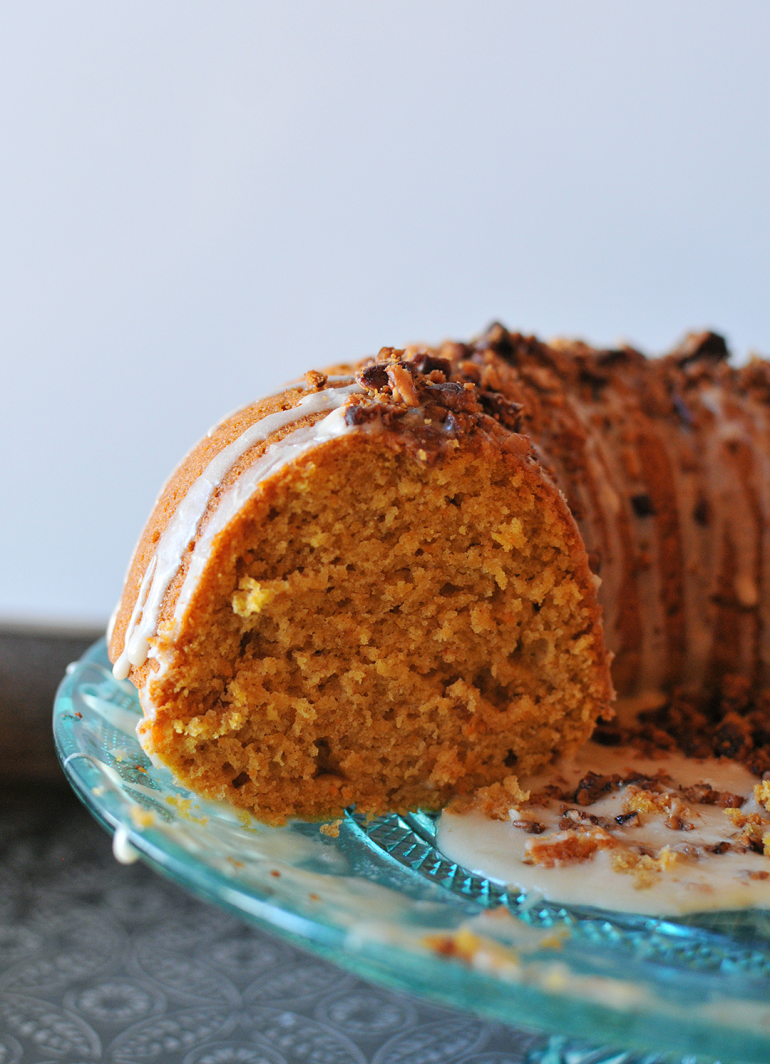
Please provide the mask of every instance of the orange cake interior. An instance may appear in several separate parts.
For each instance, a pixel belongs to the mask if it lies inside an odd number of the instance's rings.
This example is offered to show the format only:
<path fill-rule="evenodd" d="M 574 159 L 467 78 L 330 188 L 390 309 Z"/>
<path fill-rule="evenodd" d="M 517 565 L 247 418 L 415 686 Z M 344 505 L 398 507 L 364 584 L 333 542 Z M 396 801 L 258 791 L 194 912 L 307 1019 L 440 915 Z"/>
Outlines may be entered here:
<path fill-rule="evenodd" d="M 326 442 L 266 481 L 217 540 L 161 671 L 149 675 L 150 716 L 142 740 L 185 783 L 205 795 L 229 800 L 269 822 L 335 816 L 352 803 L 367 813 L 441 807 L 449 797 L 536 767 L 585 740 L 610 694 L 593 580 L 577 530 L 559 493 L 535 467 L 478 434 L 462 438 L 429 459 L 392 432 L 357 432 Z M 163 624 L 157 645 L 164 650 Z"/>

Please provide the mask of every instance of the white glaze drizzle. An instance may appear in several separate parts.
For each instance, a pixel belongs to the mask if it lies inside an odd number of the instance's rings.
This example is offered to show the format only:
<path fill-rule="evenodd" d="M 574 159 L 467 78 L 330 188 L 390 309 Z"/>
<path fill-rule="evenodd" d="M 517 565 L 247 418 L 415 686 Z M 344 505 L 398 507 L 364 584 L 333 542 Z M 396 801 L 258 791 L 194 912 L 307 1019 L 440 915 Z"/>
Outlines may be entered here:
<path fill-rule="evenodd" d="M 191 559 L 180 594 L 175 607 L 174 619 L 178 623 L 184 615 L 205 568 L 214 541 L 238 514 L 255 492 L 262 482 L 299 457 L 310 448 L 351 431 L 345 420 L 345 411 L 340 406 L 325 418 L 312 425 L 298 429 L 273 445 L 250 467 L 243 473 L 224 496 L 205 527 Z M 370 422 L 365 429 L 380 423 Z M 350 393 L 350 389 L 338 389 Z"/>
<path fill-rule="evenodd" d="M 120 863 L 126 865 L 135 863 L 139 857 L 139 853 L 130 842 L 127 830 L 120 825 L 115 832 L 112 845 L 114 858 Z"/>
<path fill-rule="evenodd" d="M 209 428 L 206 433 L 206 438 L 211 438 L 215 432 L 234 417 L 255 404 L 253 400 L 251 402 L 241 405 L 222 417 Z M 281 395 L 289 391 L 302 389 L 305 385 L 303 379 L 293 379 L 275 390 L 260 396 L 259 402 Z M 346 374 L 332 374 L 326 375 L 326 384 L 332 384 L 353 381 L 353 373 Z"/>
<path fill-rule="evenodd" d="M 255 490 L 260 480 L 276 471 L 311 445 L 347 431 L 343 413 L 340 409 L 351 395 L 363 391 L 357 383 L 337 388 L 328 388 L 305 396 L 295 407 L 270 414 L 255 423 L 214 457 L 186 494 L 160 538 L 152 559 L 145 572 L 125 635 L 123 650 L 112 668 L 115 678 L 121 680 L 127 677 L 131 665 L 140 666 L 147 660 L 150 638 L 156 633 L 160 606 L 169 586 L 181 567 L 184 552 L 196 534 L 214 493 L 235 464 L 248 450 L 274 433 L 307 416 L 328 411 L 335 412 L 313 425 L 293 432 L 270 448 L 253 468 L 262 471 L 257 479 L 249 477 L 252 488 L 245 494 L 237 496 L 243 500 L 234 507 L 233 493 L 241 481 L 222 499 L 230 519 Z M 188 601 L 192 591 L 189 572 L 182 591 Z M 212 534 L 200 545 L 204 554 L 213 539 Z M 203 570 L 196 551 L 195 559 L 199 561 L 196 572 Z M 334 417 L 326 431 L 322 426 Z"/>

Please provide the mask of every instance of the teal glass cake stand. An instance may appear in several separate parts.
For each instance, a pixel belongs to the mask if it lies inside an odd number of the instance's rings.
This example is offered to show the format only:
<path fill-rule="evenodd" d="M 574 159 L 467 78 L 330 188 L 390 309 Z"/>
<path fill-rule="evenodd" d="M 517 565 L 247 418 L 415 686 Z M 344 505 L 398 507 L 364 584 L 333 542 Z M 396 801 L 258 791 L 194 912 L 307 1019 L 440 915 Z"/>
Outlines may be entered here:
<path fill-rule="evenodd" d="M 677 921 L 560 906 L 474 876 L 442 856 L 435 847 L 434 822 L 430 816 L 364 818 L 348 812 L 335 837 L 314 824 L 296 822 L 269 829 L 229 806 L 200 799 L 150 762 L 136 741 L 135 726 L 142 713 L 133 687 L 112 677 L 103 640 L 69 669 L 55 700 L 54 731 L 58 754 L 69 781 L 88 809 L 116 838 L 116 852 L 125 859 L 136 856 L 197 895 L 276 932 L 371 981 L 510 1024 L 544 1032 L 530 1058 L 546 1064 L 625 1064 L 660 1061 L 770 1062 L 770 913 L 754 911 L 697 915 Z"/>

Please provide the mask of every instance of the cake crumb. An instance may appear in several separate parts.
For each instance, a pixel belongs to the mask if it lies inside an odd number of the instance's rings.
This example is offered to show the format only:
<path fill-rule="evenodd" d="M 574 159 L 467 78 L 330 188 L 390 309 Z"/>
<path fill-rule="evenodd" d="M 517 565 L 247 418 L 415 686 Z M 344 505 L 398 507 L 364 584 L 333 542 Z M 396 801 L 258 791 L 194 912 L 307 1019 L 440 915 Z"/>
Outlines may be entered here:
<path fill-rule="evenodd" d="M 724 813 L 741 832 L 735 841 L 738 845 L 754 852 L 770 856 L 770 822 L 764 819 L 757 813 L 751 813 L 747 814 L 738 809 L 725 808 Z"/>
<path fill-rule="evenodd" d="M 660 851 L 657 857 L 624 849 L 612 855 L 612 869 L 621 874 L 629 874 L 635 877 L 635 888 L 639 890 L 651 888 L 656 882 L 661 874 L 671 872 L 696 855 L 682 849 L 675 850 L 666 845 Z"/>
<path fill-rule="evenodd" d="M 677 797 L 665 792 L 659 793 L 642 789 L 634 784 L 630 784 L 623 799 L 623 813 L 629 813 L 634 812 L 650 814 L 670 814 L 674 816 L 689 813 L 689 809 Z"/>
<path fill-rule="evenodd" d="M 259 613 L 276 596 L 276 590 L 262 586 L 258 581 L 247 576 L 239 580 L 238 589 L 232 597 L 232 608 L 237 615 L 246 618 Z"/>
<path fill-rule="evenodd" d="M 766 809 L 770 811 L 770 780 L 764 780 L 754 787 L 754 797 L 758 804 L 763 805 Z"/>
<path fill-rule="evenodd" d="M 527 841 L 525 862 L 539 864 L 545 867 L 553 867 L 558 864 L 581 862 L 592 858 L 597 851 L 616 847 L 619 841 L 602 827 L 595 827 L 583 833 L 569 832 L 559 832 L 542 839 L 534 838 Z"/>
<path fill-rule="evenodd" d="M 512 774 L 504 778 L 502 782 L 496 782 L 486 787 L 478 788 L 473 794 L 455 798 L 448 807 L 450 812 L 457 815 L 474 810 L 479 811 L 494 820 L 507 820 L 512 809 L 518 810 L 526 806 L 529 801 L 531 792 L 522 790 L 517 777 Z"/>

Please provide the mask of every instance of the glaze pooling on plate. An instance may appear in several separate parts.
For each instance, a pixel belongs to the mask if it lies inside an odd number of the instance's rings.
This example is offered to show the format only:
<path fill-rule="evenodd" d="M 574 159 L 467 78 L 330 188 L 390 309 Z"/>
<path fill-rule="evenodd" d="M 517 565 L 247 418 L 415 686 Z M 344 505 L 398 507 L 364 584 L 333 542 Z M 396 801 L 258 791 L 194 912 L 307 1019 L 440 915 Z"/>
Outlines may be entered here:
<path fill-rule="evenodd" d="M 103 642 L 91 650 L 62 684 L 55 707 L 54 728 L 58 752 L 70 781 L 91 812 L 111 830 L 119 829 L 146 862 L 197 894 L 284 935 L 369 979 L 512 1024 L 534 1025 L 570 1036 L 553 1042 L 554 1058 L 574 1062 L 635 1059 L 575 1047 L 574 1039 L 635 1047 L 640 1051 L 685 1055 L 765 1064 L 770 1057 L 770 914 L 754 910 L 736 914 L 717 913 L 676 922 L 555 905 L 521 892 L 514 895 L 448 861 L 432 846 L 432 819 L 387 817 L 359 825 L 348 816 L 336 838 L 321 834 L 317 824 L 296 823 L 270 829 L 227 807 L 204 801 L 176 784 L 166 770 L 155 768 L 136 742 L 132 724 L 141 716 L 136 692 L 129 684 L 113 680 Z"/>
<path fill-rule="evenodd" d="M 641 756 L 633 747 L 609 748 L 588 742 L 570 761 L 557 764 L 549 774 L 520 781 L 523 789 L 542 798 L 510 810 L 507 820 L 493 819 L 476 810 L 459 815 L 444 811 L 438 826 L 437 845 L 443 854 L 475 873 L 561 903 L 655 915 L 770 906 L 770 858 L 763 853 L 762 837 L 770 831 L 770 816 L 753 796 L 757 779 L 744 766 L 724 760 L 688 758 L 680 754 L 662 753 L 653 759 Z M 550 797 L 543 793 L 547 785 L 560 792 Z"/>

